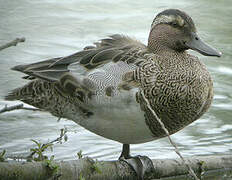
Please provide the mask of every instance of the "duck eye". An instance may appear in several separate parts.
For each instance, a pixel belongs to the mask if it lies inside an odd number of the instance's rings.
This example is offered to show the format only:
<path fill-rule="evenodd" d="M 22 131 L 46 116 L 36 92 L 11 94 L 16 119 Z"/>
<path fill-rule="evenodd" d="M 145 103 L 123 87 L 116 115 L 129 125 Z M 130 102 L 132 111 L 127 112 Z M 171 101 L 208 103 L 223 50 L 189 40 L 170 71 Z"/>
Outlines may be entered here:
<path fill-rule="evenodd" d="M 172 22 L 171 25 L 174 27 L 178 27 L 178 24 L 176 22 Z"/>

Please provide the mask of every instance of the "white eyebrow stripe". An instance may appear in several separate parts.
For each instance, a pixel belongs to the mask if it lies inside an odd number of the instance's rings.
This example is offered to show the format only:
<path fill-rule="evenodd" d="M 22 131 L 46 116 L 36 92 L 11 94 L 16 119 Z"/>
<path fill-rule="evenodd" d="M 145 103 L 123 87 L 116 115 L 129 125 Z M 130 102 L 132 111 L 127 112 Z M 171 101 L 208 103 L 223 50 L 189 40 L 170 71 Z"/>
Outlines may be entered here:
<path fill-rule="evenodd" d="M 176 20 L 180 26 L 183 26 L 184 25 L 184 21 L 182 17 L 178 15 L 176 16 L 172 15 L 166 16 L 168 15 L 160 15 L 162 16 L 158 16 L 154 21 L 152 24 L 152 25 L 151 29 L 152 28 L 156 25 L 162 23 L 168 23 L 172 22 Z"/>
<path fill-rule="evenodd" d="M 180 16 L 178 15 L 176 18 L 177 21 L 180 26 L 183 26 L 185 22 L 184 23 L 184 19 Z"/>

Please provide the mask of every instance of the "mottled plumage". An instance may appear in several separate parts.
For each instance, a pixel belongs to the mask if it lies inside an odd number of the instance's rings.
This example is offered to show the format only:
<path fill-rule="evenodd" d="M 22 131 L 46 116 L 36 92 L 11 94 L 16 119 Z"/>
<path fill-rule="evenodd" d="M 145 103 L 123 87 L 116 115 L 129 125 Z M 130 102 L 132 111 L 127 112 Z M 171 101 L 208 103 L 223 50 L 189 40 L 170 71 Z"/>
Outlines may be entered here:
<path fill-rule="evenodd" d="M 52 59 L 28 65 L 19 65 L 12 69 L 28 74 L 25 78 L 31 81 L 23 87 L 14 90 L 5 98 L 8 100 L 19 100 L 49 112 L 55 116 L 69 119 L 74 121 L 89 130 L 101 136 L 127 144 L 142 143 L 166 136 L 164 132 L 155 118 L 147 107 L 140 93 L 143 91 L 150 104 L 153 109 L 161 119 L 171 134 L 175 133 L 197 119 L 207 111 L 213 99 L 213 82 L 211 77 L 204 64 L 196 57 L 188 54 L 186 50 L 190 48 L 199 52 L 205 55 L 214 56 L 220 56 L 221 54 L 201 41 L 197 35 L 195 26 L 191 18 L 185 13 L 181 11 L 172 9 L 164 11 L 157 15 L 152 24 L 147 46 L 138 41 L 123 35 L 113 35 L 106 39 L 103 39 L 91 46 L 87 46 L 81 51 L 69 56 Z"/>

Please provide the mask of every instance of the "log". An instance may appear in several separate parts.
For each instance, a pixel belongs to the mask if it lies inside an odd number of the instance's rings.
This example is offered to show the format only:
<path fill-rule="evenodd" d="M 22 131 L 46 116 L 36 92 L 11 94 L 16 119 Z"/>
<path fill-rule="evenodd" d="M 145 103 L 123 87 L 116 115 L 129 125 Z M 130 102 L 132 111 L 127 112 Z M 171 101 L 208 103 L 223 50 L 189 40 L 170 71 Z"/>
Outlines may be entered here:
<path fill-rule="evenodd" d="M 43 180 L 47 179 L 52 180 L 52 179 L 63 180 L 122 180 L 136 180 L 137 178 L 135 173 L 128 164 L 122 161 L 95 161 L 88 157 L 83 159 L 68 161 L 62 161 L 58 162 L 54 161 L 52 167 L 49 163 L 41 162 L 0 162 L 0 179 L 3 180 Z M 220 180 L 220 177 L 232 179 L 232 155 L 218 155 L 216 156 L 202 156 L 186 158 L 186 162 L 190 165 L 200 179 L 204 179 L 211 180 L 218 176 Z M 185 179 L 191 179 L 188 172 L 188 168 L 183 164 L 181 159 L 155 159 L 157 160 L 152 160 L 155 168 L 153 171 L 148 172 L 145 176 L 145 180 L 154 180 L 162 178 L 163 180 L 174 179 L 178 180 Z M 57 167 L 59 168 L 52 168 Z"/>

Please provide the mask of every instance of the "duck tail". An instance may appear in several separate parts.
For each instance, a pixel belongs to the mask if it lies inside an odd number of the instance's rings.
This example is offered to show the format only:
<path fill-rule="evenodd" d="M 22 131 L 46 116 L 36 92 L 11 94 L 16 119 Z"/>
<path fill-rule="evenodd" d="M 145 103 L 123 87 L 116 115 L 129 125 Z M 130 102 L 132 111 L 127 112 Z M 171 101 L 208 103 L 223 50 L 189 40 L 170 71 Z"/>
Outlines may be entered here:
<path fill-rule="evenodd" d="M 27 86 L 25 86 L 18 88 L 14 89 L 7 94 L 4 98 L 6 100 L 10 101 L 19 100 L 24 101 L 26 99 L 30 98 L 32 95 Z"/>
<path fill-rule="evenodd" d="M 16 89 L 15 89 L 8 93 L 4 98 L 5 100 L 9 101 L 20 100 L 20 96 L 21 98 L 19 91 L 20 93 L 20 89 L 22 88 L 18 88 Z"/>
<path fill-rule="evenodd" d="M 24 100 L 29 99 L 33 96 L 34 90 L 34 84 L 36 84 L 36 81 L 32 81 L 25 85 L 25 86 L 14 89 L 6 95 L 4 99 L 10 101 L 17 100 L 26 101 Z"/>

